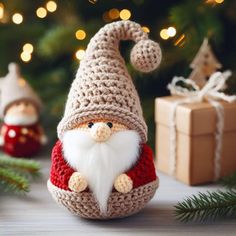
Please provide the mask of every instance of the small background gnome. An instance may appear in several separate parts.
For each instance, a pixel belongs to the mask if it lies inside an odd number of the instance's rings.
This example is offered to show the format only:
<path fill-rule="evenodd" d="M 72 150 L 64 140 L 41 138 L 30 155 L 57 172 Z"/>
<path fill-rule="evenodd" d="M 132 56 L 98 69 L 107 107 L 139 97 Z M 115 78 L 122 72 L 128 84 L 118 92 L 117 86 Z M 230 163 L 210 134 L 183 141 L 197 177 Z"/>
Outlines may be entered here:
<path fill-rule="evenodd" d="M 58 134 L 59 140 L 55 145 L 52 152 L 52 164 L 48 188 L 55 200 L 61 205 L 65 206 L 72 212 L 85 218 L 98 219 L 105 219 L 123 217 L 133 214 L 142 209 L 153 196 L 158 186 L 158 179 L 155 172 L 152 152 L 147 143 L 147 127 L 143 117 L 142 110 L 137 92 L 119 50 L 119 40 L 132 40 L 136 43 L 131 52 L 131 62 L 136 69 L 143 72 L 149 72 L 157 68 L 161 60 L 161 50 L 157 43 L 148 39 L 148 35 L 144 32 L 139 24 L 131 21 L 118 21 L 106 25 L 91 39 L 70 90 L 67 101 L 64 116 L 58 126 Z"/>
<path fill-rule="evenodd" d="M 41 110 L 42 106 L 41 101 L 35 92 L 26 81 L 22 77 L 18 65 L 12 62 L 9 66 L 9 71 L 7 75 L 1 80 L 1 85 L 0 106 L 1 114 L 3 121 L 1 128 L 0 135 L 0 144 L 3 151 L 8 154 L 15 157 L 28 157 L 36 154 L 40 149 L 42 144 L 46 144 L 47 139 L 41 126 L 39 123 L 39 114 Z"/>

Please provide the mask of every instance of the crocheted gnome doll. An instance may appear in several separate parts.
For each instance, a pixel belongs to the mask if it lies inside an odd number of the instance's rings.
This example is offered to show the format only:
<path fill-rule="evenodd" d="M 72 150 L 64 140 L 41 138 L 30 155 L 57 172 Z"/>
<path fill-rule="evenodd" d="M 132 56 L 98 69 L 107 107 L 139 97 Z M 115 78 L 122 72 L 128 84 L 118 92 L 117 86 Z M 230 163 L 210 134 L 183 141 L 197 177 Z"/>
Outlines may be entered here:
<path fill-rule="evenodd" d="M 59 140 L 55 145 L 52 152 L 52 164 L 48 188 L 54 198 L 59 204 L 64 206 L 74 213 L 86 218 L 97 219 L 107 219 L 127 216 L 137 212 L 152 198 L 158 186 L 158 181 L 155 171 L 151 148 L 146 144 L 147 138 L 147 127 L 144 120 L 138 95 L 131 78 L 126 68 L 125 63 L 119 52 L 119 40 L 132 40 L 136 42 L 131 54 L 131 61 L 135 68 L 144 72 L 152 71 L 159 65 L 161 58 L 161 51 L 158 44 L 148 39 L 148 35 L 144 33 L 140 25 L 131 21 L 117 21 L 104 27 L 91 39 L 70 90 L 67 101 L 64 116 L 58 126 L 58 132 Z"/>
<path fill-rule="evenodd" d="M 9 73 L 2 79 L 1 84 L 0 106 L 1 114 L 3 121 L 0 132 L 0 144 L 3 151 L 12 156 L 17 157 L 28 157 L 33 155 L 37 153 L 40 149 L 41 145 L 46 143 L 46 137 L 44 134 L 43 130 L 38 121 L 39 117 L 39 113 L 41 109 L 42 105 L 40 99 L 30 86 L 21 76 L 18 65 L 11 63 L 9 66 Z"/>

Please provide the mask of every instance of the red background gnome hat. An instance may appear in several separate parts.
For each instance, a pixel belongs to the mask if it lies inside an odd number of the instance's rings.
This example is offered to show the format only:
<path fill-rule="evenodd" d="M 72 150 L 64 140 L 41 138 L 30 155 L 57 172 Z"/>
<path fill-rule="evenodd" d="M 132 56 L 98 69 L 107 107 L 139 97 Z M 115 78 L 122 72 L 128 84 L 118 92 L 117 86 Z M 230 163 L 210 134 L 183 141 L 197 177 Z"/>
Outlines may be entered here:
<path fill-rule="evenodd" d="M 149 72 L 157 68 L 161 60 L 161 51 L 158 43 L 148 39 L 148 35 L 144 32 L 139 24 L 131 21 L 118 21 L 106 25 L 98 31 L 96 35 L 90 40 L 84 57 L 81 61 L 76 77 L 72 84 L 68 97 L 63 118 L 58 126 L 58 135 L 61 140 L 64 132 L 74 128 L 80 124 L 95 119 L 106 119 L 118 122 L 125 125 L 130 129 L 135 130 L 139 133 L 143 142 L 147 142 L 147 127 L 143 115 L 139 97 L 136 90 L 131 77 L 128 72 L 124 60 L 120 54 L 119 49 L 119 44 L 121 40 L 132 40 L 136 43 L 133 48 L 130 56 L 132 65 L 138 70 L 144 72 Z"/>

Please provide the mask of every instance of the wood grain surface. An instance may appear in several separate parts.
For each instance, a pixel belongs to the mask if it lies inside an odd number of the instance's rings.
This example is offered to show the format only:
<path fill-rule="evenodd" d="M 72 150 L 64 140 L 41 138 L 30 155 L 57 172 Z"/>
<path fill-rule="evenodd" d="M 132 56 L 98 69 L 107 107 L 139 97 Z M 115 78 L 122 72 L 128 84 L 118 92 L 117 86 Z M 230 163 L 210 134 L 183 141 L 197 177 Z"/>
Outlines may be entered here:
<path fill-rule="evenodd" d="M 49 194 L 46 187 L 46 182 L 49 176 L 50 158 L 48 154 L 37 158 L 42 164 L 42 177 L 32 184 L 30 193 L 24 196 L 16 196 L 0 193 L 0 236 L 10 235 L 23 236 L 30 235 L 61 235 L 65 236 L 74 235 L 84 235 L 88 236 L 93 235 L 108 235 L 112 236 L 119 235 L 141 235 L 145 236 L 150 235 L 209 235 L 236 235 L 236 220 L 229 220 L 200 224 L 201 223 L 189 224 L 178 223 L 174 218 L 173 213 L 173 205 L 180 201 L 185 197 L 200 191 L 214 190 L 221 187 L 215 185 L 196 187 L 190 187 L 178 182 L 172 178 L 158 172 L 160 179 L 160 186 L 154 198 L 146 207 L 142 212 L 130 217 L 122 219 L 106 221 L 97 221 L 85 220 L 71 214 L 65 209 L 58 207 Z"/>

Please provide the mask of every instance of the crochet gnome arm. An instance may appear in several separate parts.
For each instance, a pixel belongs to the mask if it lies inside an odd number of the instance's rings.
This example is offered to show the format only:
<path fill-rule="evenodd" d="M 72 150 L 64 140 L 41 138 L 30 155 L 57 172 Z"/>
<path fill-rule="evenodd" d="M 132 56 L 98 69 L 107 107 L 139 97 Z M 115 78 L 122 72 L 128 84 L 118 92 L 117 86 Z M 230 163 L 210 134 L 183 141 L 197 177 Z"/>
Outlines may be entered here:
<path fill-rule="evenodd" d="M 69 180 L 68 185 L 69 189 L 75 192 L 81 192 L 85 190 L 87 188 L 88 184 L 85 178 L 78 172 L 74 172 L 71 176 Z"/>
<path fill-rule="evenodd" d="M 130 192 L 133 188 L 133 181 L 127 174 L 123 173 L 124 174 L 119 175 L 116 179 L 114 183 L 114 187 L 118 192 L 122 193 L 126 193 Z"/>
<path fill-rule="evenodd" d="M 125 173 L 123 173 L 117 177 L 115 181 L 114 186 L 117 191 L 122 193 L 126 193 L 130 192 L 133 188 L 136 188 L 146 184 L 157 179 L 153 158 L 153 156 L 151 148 L 146 144 L 145 143 L 142 147 L 142 151 L 140 156 L 136 164 L 129 170 Z"/>

